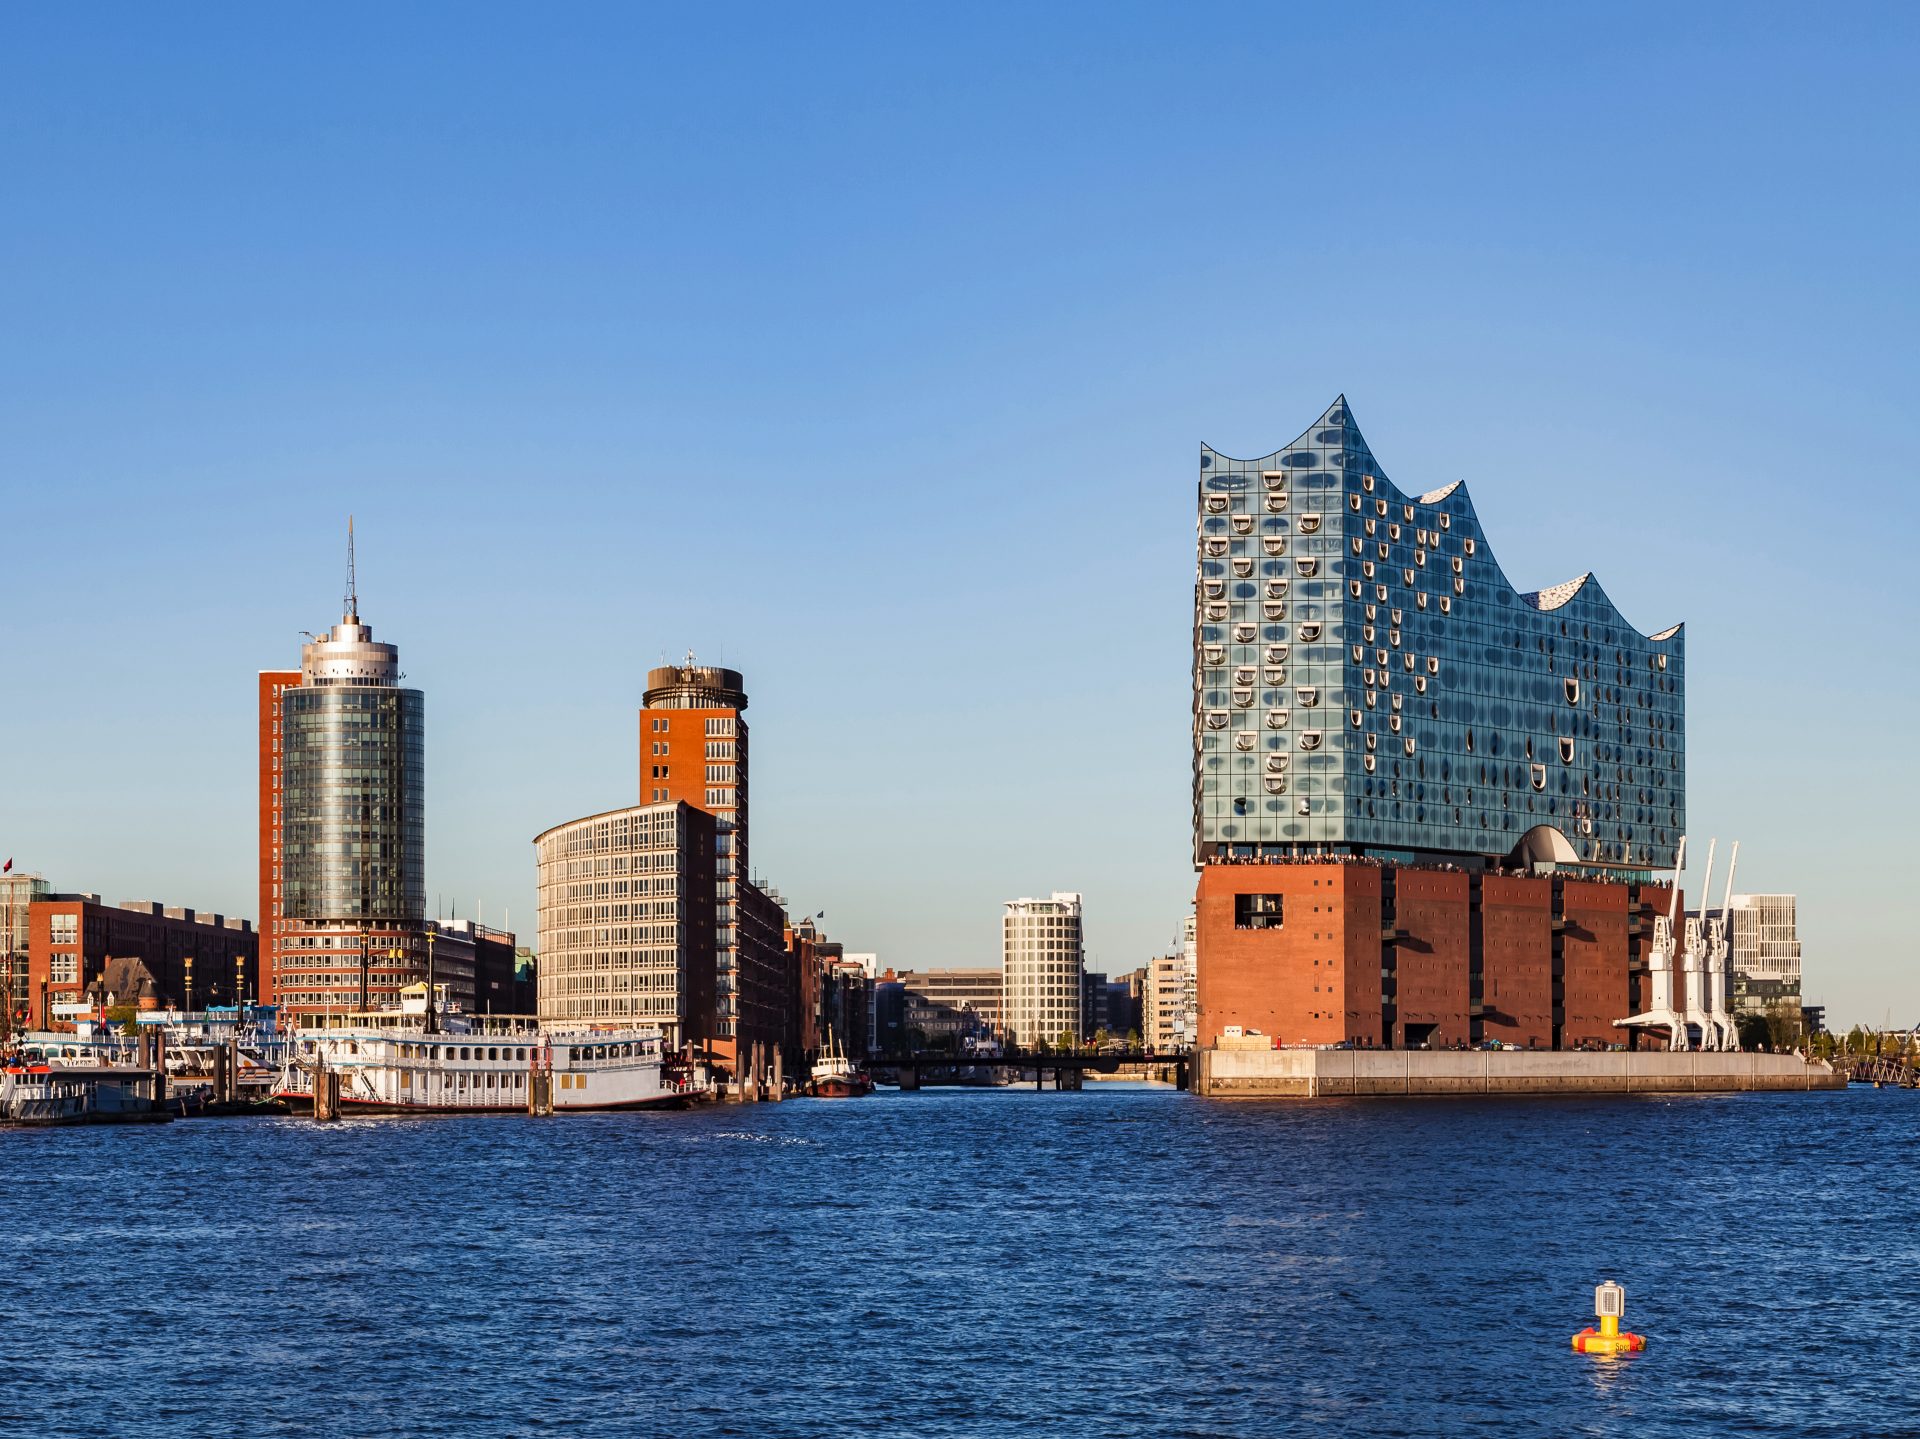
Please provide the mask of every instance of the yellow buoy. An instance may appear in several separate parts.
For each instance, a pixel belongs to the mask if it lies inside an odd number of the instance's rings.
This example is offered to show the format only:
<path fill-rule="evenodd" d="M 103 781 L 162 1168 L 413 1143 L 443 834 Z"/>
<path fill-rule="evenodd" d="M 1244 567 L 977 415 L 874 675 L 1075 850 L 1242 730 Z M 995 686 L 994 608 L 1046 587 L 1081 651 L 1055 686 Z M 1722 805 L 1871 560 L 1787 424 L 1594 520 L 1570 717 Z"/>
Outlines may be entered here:
<path fill-rule="evenodd" d="M 1608 1280 L 1595 1288 L 1595 1315 L 1601 1321 L 1598 1331 L 1589 1326 L 1572 1337 L 1571 1344 L 1575 1352 L 1608 1357 L 1639 1352 L 1646 1348 L 1645 1336 L 1622 1331 L 1620 1326 L 1624 1313 L 1625 1292 L 1623 1286 Z"/>

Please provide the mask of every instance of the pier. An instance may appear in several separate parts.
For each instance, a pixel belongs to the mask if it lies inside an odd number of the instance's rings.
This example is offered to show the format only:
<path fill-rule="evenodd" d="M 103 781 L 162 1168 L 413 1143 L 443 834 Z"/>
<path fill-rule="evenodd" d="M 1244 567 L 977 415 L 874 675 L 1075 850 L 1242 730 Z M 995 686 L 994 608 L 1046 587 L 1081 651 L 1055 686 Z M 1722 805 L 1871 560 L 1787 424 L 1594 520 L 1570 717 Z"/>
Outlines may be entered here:
<path fill-rule="evenodd" d="M 1346 1050 L 1213 1050 L 1199 1052 L 1196 1093 L 1215 1098 L 1439 1097 L 1507 1095 L 1635 1094 L 1830 1090 L 1846 1088 L 1847 1077 L 1827 1063 L 1790 1054 L 1738 1052 L 1637 1052 Z"/>

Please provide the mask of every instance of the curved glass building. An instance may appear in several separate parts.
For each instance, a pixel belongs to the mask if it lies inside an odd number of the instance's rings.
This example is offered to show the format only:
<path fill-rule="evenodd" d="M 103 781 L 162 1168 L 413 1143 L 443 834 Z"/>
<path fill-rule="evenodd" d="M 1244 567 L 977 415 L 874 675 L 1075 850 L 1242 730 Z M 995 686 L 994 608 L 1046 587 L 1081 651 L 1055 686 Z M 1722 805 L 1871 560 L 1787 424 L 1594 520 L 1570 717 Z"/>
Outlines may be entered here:
<path fill-rule="evenodd" d="M 1685 825 L 1685 655 L 1680 625 L 1645 636 L 1623 617 L 1591 574 L 1534 592 L 1515 589 L 1496 560 L 1463 484 L 1409 494 L 1392 483 L 1370 452 L 1342 396 L 1298 439 L 1262 459 L 1236 460 L 1202 446 L 1199 475 L 1193 671 L 1193 788 L 1195 863 L 1360 854 L 1408 860 L 1447 856 L 1551 860 L 1638 870 L 1669 864 Z"/>
<path fill-rule="evenodd" d="M 371 629 L 350 613 L 326 635 L 303 646 L 301 684 L 285 691 L 282 701 L 284 912 L 293 919 L 419 922 L 424 919 L 424 697 L 420 690 L 400 687 L 397 646 L 373 642 Z"/>

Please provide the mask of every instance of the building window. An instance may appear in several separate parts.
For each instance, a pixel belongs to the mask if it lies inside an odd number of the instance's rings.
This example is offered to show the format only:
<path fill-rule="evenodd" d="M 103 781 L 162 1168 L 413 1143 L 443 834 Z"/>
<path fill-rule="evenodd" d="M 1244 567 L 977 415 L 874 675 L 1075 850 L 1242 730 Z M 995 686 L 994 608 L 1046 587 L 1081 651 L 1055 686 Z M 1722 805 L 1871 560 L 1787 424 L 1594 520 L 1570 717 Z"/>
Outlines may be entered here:
<path fill-rule="evenodd" d="M 1276 929 L 1283 926 L 1283 895 L 1250 893 L 1235 895 L 1234 900 L 1234 928 L 1239 929 Z"/>

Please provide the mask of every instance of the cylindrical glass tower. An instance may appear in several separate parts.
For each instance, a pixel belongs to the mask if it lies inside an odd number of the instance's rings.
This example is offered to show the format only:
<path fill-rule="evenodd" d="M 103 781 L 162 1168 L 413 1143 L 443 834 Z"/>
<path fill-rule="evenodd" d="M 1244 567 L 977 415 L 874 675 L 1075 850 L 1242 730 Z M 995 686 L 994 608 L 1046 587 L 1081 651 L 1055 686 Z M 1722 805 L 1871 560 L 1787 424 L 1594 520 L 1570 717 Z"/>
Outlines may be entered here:
<path fill-rule="evenodd" d="M 303 647 L 302 684 L 285 692 L 283 702 L 285 916 L 302 920 L 421 922 L 424 917 L 424 697 L 421 691 L 400 687 L 397 647 L 373 642 L 370 629 L 351 614 L 327 635 Z"/>

